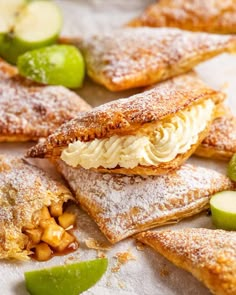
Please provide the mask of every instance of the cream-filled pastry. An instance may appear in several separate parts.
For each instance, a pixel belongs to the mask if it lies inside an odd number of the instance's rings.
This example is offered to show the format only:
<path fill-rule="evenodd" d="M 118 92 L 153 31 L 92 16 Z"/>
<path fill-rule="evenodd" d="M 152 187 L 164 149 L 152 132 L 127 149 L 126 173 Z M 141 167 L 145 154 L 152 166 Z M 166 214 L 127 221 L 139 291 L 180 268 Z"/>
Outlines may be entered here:
<path fill-rule="evenodd" d="M 156 175 L 166 173 L 170 170 L 177 168 L 193 153 L 202 140 L 206 137 L 210 124 L 214 118 L 216 105 L 224 99 L 224 95 L 207 86 L 193 73 L 188 73 L 157 85 L 152 88 L 131 97 L 107 103 L 81 115 L 61 127 L 44 142 L 37 145 L 28 152 L 29 157 L 59 157 L 71 167 L 83 167 L 87 169 L 96 169 L 103 172 L 107 172 L 127 174 L 137 174 Z"/>
<path fill-rule="evenodd" d="M 116 135 L 103 139 L 95 139 L 90 142 L 77 141 L 68 145 L 70 146 L 62 152 L 61 159 L 69 165 L 73 167 L 81 166 L 86 169 L 103 167 L 111 169 L 117 167 L 130 168 L 134 168 L 139 165 L 146 166 L 155 166 L 161 163 L 165 163 L 175 159 L 177 155 L 186 153 L 198 140 L 198 134 L 202 132 L 207 126 L 212 117 L 215 105 L 211 98 L 201 103 L 193 106 L 186 110 L 178 112 L 175 116 L 170 118 L 165 122 L 156 124 L 156 129 L 153 125 L 153 130 L 145 134 L 145 127 L 140 129 L 137 135 L 128 135 L 120 136 Z"/>

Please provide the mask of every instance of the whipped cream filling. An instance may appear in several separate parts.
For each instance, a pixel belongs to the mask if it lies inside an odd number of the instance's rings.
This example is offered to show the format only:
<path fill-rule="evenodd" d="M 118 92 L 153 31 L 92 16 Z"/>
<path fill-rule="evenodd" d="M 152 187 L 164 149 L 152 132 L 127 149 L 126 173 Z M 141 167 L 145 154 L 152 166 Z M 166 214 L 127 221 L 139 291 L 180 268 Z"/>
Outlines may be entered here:
<path fill-rule="evenodd" d="M 107 168 L 114 168 L 118 166 L 131 169 L 139 165 L 146 166 L 156 166 L 161 163 L 169 162 L 174 159 L 177 155 L 186 153 L 198 140 L 198 135 L 206 128 L 214 110 L 214 104 L 212 100 L 208 99 L 202 103 L 193 106 L 186 110 L 180 111 L 166 121 L 157 123 L 156 128 L 152 128 L 151 132 L 146 135 L 142 127 L 136 135 L 126 135 L 122 136 L 114 135 L 109 138 L 99 139 L 95 139 L 89 142 L 85 142 L 77 141 L 71 144 L 62 152 L 61 159 L 69 165 L 73 167 L 81 166 L 86 169 L 102 167 Z"/>

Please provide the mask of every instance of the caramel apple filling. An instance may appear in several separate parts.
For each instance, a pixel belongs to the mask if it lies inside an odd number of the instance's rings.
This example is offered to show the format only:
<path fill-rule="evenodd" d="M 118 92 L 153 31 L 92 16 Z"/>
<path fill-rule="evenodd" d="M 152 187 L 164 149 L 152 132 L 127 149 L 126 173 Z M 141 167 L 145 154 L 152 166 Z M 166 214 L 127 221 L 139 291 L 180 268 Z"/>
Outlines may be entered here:
<path fill-rule="evenodd" d="M 33 223 L 35 226 L 31 225 L 24 227 L 23 232 L 27 237 L 26 249 L 31 251 L 34 258 L 39 261 L 45 261 L 50 259 L 54 255 L 58 255 L 76 250 L 78 246 L 78 243 L 75 238 L 73 234 L 69 231 L 74 228 L 76 217 L 73 213 L 64 212 L 63 203 L 59 202 L 60 203 L 53 203 L 48 207 L 45 206 L 40 210 L 36 212 L 33 218 Z"/>

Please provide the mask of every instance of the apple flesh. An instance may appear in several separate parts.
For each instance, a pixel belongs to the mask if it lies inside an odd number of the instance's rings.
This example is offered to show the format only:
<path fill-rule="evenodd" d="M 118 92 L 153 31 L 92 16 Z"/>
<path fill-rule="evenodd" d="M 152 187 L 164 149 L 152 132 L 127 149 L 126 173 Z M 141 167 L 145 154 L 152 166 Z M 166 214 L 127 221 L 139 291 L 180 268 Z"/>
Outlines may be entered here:
<path fill-rule="evenodd" d="M 212 215 L 212 219 L 214 224 L 217 228 L 228 230 L 236 230 L 236 191 L 225 191 L 216 194 L 211 198 L 210 202 L 210 206 Z"/>
<path fill-rule="evenodd" d="M 26 52 L 27 51 L 53 44 L 55 43 L 59 35 L 62 25 L 62 16 L 58 7 L 52 1 L 37 1 L 29 2 L 21 0 L 10 0 L 9 4 L 13 1 L 16 5 L 6 5 L 5 9 L 0 15 L 3 14 L 2 25 L 0 22 L 0 56 L 12 64 L 16 64 L 18 56 Z"/>
<path fill-rule="evenodd" d="M 31 295 L 43 295 L 41 294 L 50 295 L 77 295 L 83 292 L 93 286 L 103 275 L 106 271 L 108 265 L 108 261 L 105 257 L 104 259 L 97 259 L 89 261 L 67 265 L 58 266 L 56 267 L 28 272 L 25 273 L 26 288 Z"/>

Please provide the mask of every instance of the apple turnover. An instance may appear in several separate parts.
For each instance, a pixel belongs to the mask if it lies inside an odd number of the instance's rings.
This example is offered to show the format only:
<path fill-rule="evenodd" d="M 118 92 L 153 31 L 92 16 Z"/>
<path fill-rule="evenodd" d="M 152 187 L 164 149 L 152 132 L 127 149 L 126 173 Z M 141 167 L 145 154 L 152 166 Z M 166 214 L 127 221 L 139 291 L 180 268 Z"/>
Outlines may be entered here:
<path fill-rule="evenodd" d="M 221 116 L 215 119 L 212 124 L 208 135 L 203 141 L 200 145 L 195 152 L 195 154 L 202 157 L 206 157 L 219 159 L 224 160 L 229 160 L 236 152 L 236 120 L 235 116 L 230 113 Z"/>
<path fill-rule="evenodd" d="M 150 85 L 189 71 L 201 62 L 211 58 L 224 52 L 235 52 L 236 48 L 236 36 L 229 36 L 201 33 L 195 33 L 172 28 L 152 28 L 145 27 L 141 28 L 126 28 L 117 30 L 83 40 L 70 39 L 72 43 L 77 45 L 82 50 L 86 63 L 88 75 L 96 82 L 103 85 L 111 91 L 119 91 L 132 88 Z"/>
<path fill-rule="evenodd" d="M 92 108 L 82 99 L 76 94 L 61 86 L 45 86 L 34 83 L 24 78 L 20 77 L 17 73 L 17 69 L 0 59 L 0 142 L 11 141 L 24 141 L 37 140 L 42 137 L 45 137 L 52 133 L 55 129 L 65 122 L 75 117 L 80 112 L 88 110 Z"/>
<path fill-rule="evenodd" d="M 201 0 L 160 0 L 149 6 L 141 16 L 132 21 L 127 25 L 135 27 L 140 26 L 163 27 L 176 27 L 187 30 L 196 31 L 203 31 L 213 33 L 228 34 L 232 33 L 232 34 L 236 33 L 236 5 L 235 0 L 226 0 L 228 1 L 216 0 L 205 1 Z"/>
<path fill-rule="evenodd" d="M 210 196 L 220 191 L 234 189 L 234 184 L 227 177 L 213 170 L 200 167 L 196 167 L 188 164 L 183 165 L 180 169 L 165 175 L 159 176 L 127 176 L 119 174 L 105 174 L 88 170 L 82 168 L 78 169 L 70 167 L 61 161 L 58 161 L 58 169 L 63 175 L 74 192 L 77 199 L 82 207 L 92 218 L 97 224 L 102 232 L 111 243 L 115 243 L 136 233 L 158 226 L 170 223 L 175 223 L 186 217 L 194 215 L 208 208 Z"/>
<path fill-rule="evenodd" d="M 153 175 L 163 174 L 178 167 L 193 154 L 197 147 L 206 136 L 215 114 L 216 105 L 224 99 L 224 94 L 216 91 L 207 86 L 199 79 L 195 73 L 188 73 L 157 85 L 151 89 L 125 99 L 118 100 L 105 104 L 85 113 L 79 114 L 77 118 L 65 124 L 43 142 L 30 149 L 28 153 L 28 157 L 59 157 L 71 167 L 82 167 L 86 169 L 93 169 L 103 172 L 130 174 Z"/>
<path fill-rule="evenodd" d="M 74 200 L 70 192 L 65 186 L 49 177 L 41 170 L 34 166 L 28 164 L 25 160 L 8 155 L 0 155 L 0 259 L 14 259 L 23 260 L 28 259 L 30 254 L 39 261 L 49 260 L 54 252 L 61 254 L 68 250 L 73 250 L 78 246 L 74 236 L 68 230 L 72 228 L 75 222 L 75 215 L 68 212 L 64 212 L 64 204 L 70 200 Z"/>
<path fill-rule="evenodd" d="M 151 231 L 138 234 L 136 236 L 138 240 L 150 246 L 177 266 L 188 271 L 207 286 L 213 294 L 222 295 L 232 295 L 236 294 L 236 232 L 229 232 L 221 230 L 215 230 L 200 228 L 185 228 L 187 229 L 175 230 Z"/>

